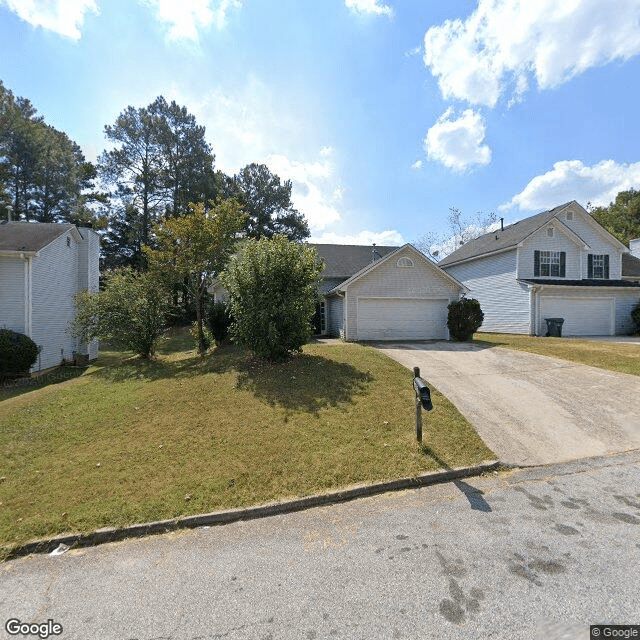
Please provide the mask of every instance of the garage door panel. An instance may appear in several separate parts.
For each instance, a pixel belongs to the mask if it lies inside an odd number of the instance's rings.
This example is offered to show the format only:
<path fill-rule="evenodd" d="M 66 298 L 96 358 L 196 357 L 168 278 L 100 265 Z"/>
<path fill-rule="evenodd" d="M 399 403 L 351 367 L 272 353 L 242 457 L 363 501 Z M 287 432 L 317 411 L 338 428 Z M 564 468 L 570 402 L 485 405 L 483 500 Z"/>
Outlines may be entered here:
<path fill-rule="evenodd" d="M 448 300 L 402 299 L 368 298 L 358 298 L 358 316 L 357 323 L 359 340 L 411 340 L 442 339 L 446 337 L 446 325 Z"/>
<path fill-rule="evenodd" d="M 593 335 L 613 335 L 613 328 L 614 306 L 611 298 L 599 298 L 583 299 L 577 298 L 543 297 L 541 300 L 540 333 L 546 333 L 546 323 L 544 319 L 558 317 L 564 318 L 564 322 L 561 333 L 568 336 Z"/>

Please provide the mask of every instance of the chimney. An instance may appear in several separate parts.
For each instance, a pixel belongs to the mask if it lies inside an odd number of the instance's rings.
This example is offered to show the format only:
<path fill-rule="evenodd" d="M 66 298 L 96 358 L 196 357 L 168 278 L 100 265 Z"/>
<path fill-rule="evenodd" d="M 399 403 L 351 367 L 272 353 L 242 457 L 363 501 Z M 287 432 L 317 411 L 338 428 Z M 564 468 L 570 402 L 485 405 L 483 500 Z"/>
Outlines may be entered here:
<path fill-rule="evenodd" d="M 505 230 L 504 229 L 504 219 L 502 216 L 500 219 L 501 231 Z"/>

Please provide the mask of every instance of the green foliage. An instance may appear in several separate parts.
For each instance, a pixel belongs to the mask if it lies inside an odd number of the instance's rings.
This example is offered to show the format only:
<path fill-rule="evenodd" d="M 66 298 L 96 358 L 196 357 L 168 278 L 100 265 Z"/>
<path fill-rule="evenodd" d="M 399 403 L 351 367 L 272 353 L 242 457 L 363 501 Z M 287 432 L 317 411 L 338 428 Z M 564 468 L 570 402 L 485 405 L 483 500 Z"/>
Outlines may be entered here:
<path fill-rule="evenodd" d="M 294 241 L 302 241 L 311 234 L 305 217 L 295 209 L 291 200 L 292 183 L 288 180 L 283 182 L 263 164 L 253 163 L 242 168 L 239 173 L 232 177 L 218 173 L 220 195 L 224 197 L 234 197 L 240 202 L 247 215 L 245 230 L 247 236 L 258 239 L 263 237 L 270 238 L 278 234 L 284 235 Z"/>
<path fill-rule="evenodd" d="M 209 328 L 205 325 L 202 328 L 202 336 L 200 333 L 197 320 L 192 323 L 192 324 L 189 330 L 189 334 L 194 340 L 198 349 L 203 348 L 202 354 L 205 352 L 214 344 L 215 340 L 213 335 Z"/>
<path fill-rule="evenodd" d="M 448 306 L 448 315 L 447 324 L 451 337 L 455 341 L 469 341 L 482 324 L 484 316 L 479 303 L 476 299 L 463 298 L 458 301 L 451 302 Z"/>
<path fill-rule="evenodd" d="M 594 218 L 599 223 L 613 235 L 628 246 L 629 240 L 640 237 L 640 191 L 635 189 L 632 189 L 618 193 L 614 202 L 610 203 L 608 207 L 600 207 L 592 208 L 588 205 L 587 207 Z"/>
<path fill-rule="evenodd" d="M 225 302 L 220 301 L 216 301 L 209 306 L 207 315 L 209 328 L 213 337 L 218 345 L 227 340 L 232 320 L 229 307 Z"/>
<path fill-rule="evenodd" d="M 631 313 L 632 319 L 635 325 L 636 333 L 640 333 L 640 301 L 634 308 Z"/>
<path fill-rule="evenodd" d="M 150 270 L 160 279 L 164 279 L 167 285 L 183 282 L 193 296 L 196 308 L 197 323 L 199 328 L 199 351 L 202 355 L 206 350 L 203 331 L 202 302 L 213 277 L 222 270 L 228 260 L 235 245 L 237 236 L 245 221 L 245 216 L 237 202 L 231 198 L 218 204 L 214 204 L 207 211 L 203 203 L 190 205 L 191 213 L 179 218 L 169 218 L 155 228 L 157 250 L 144 245 L 143 250 L 148 259 Z"/>
<path fill-rule="evenodd" d="M 102 291 L 92 294 L 85 291 L 75 297 L 77 312 L 72 328 L 74 334 L 87 341 L 96 339 L 108 341 L 114 345 L 129 350 L 145 358 L 153 357 L 158 340 L 162 337 L 167 322 L 170 306 L 168 293 L 161 283 L 148 273 L 138 273 L 129 268 L 124 268 L 108 274 Z"/>
<path fill-rule="evenodd" d="M 41 222 L 76 222 L 79 218 L 86 223 L 97 221 L 95 212 L 85 206 L 86 202 L 99 200 L 102 196 L 92 191 L 96 174 L 92 163 L 86 162 L 80 147 L 64 133 L 47 124 L 27 99 L 15 96 L 0 82 L 0 193 L 5 192 L 10 198 L 14 219 L 35 220 Z"/>
<path fill-rule="evenodd" d="M 220 279 L 229 293 L 231 314 L 234 320 L 230 330 L 234 341 L 247 347 L 260 357 L 275 361 L 285 359 L 290 353 L 299 351 L 312 334 L 311 323 L 318 296 L 319 277 L 323 267 L 314 248 L 289 241 L 286 236 L 276 235 L 271 239 L 249 240 L 240 256 L 232 260 Z"/>
<path fill-rule="evenodd" d="M 23 334 L 7 329 L 0 329 L 0 380 L 18 377 L 22 375 L 28 374 L 29 370 L 36 362 L 38 354 L 38 348 L 31 338 Z"/>

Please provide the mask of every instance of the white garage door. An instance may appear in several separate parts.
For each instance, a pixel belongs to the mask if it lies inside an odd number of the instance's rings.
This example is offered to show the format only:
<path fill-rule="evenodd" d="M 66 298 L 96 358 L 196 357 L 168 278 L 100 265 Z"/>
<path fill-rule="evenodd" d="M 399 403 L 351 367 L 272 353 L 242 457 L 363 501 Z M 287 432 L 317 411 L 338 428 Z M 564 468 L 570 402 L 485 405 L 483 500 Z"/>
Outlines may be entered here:
<path fill-rule="evenodd" d="M 357 328 L 357 335 L 359 340 L 411 340 L 442 339 L 446 338 L 447 307 L 449 300 L 438 300 L 371 298 L 362 298 L 358 299 Z"/>
<path fill-rule="evenodd" d="M 614 312 L 615 306 L 612 298 L 594 298 L 590 299 L 541 297 L 540 332 L 543 336 L 546 332 L 546 323 L 544 319 L 557 317 L 564 318 L 564 323 L 562 329 L 562 336 L 613 335 L 614 331 Z"/>

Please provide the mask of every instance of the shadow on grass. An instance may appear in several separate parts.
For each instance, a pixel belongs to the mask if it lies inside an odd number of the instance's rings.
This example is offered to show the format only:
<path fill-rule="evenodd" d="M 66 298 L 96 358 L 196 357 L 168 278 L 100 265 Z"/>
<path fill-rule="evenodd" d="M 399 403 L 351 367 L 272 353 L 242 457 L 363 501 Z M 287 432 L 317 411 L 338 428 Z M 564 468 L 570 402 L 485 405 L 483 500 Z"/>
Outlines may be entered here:
<path fill-rule="evenodd" d="M 250 390 L 256 397 L 272 405 L 278 405 L 290 410 L 304 410 L 315 414 L 323 408 L 353 401 L 353 396 L 364 393 L 374 378 L 368 373 L 364 372 L 349 364 L 336 362 L 323 357 L 305 354 L 297 354 L 284 363 L 270 363 L 254 358 L 248 358 L 238 364 L 238 388 Z"/>
<path fill-rule="evenodd" d="M 19 396 L 32 391 L 79 377 L 86 371 L 87 367 L 81 366 L 70 366 L 63 366 L 34 378 L 25 378 L 12 381 L 7 381 L 0 383 L 0 401 Z"/>
<path fill-rule="evenodd" d="M 461 480 L 457 479 L 452 481 L 455 486 L 463 493 L 469 502 L 472 509 L 484 512 L 491 512 L 492 510 L 490 506 L 483 497 L 484 492 Z M 423 454 L 431 458 L 442 468 L 447 469 L 452 468 L 442 459 L 428 446 L 422 444 L 421 449 Z"/>
<path fill-rule="evenodd" d="M 294 355 L 284 363 L 273 363 L 253 357 L 248 351 L 232 345 L 226 345 L 215 348 L 203 358 L 195 355 L 174 360 L 164 357 L 149 361 L 134 356 L 113 365 L 101 367 L 88 374 L 113 382 L 123 382 L 137 379 L 147 381 L 163 379 L 183 379 L 212 373 L 221 374 L 232 372 L 237 373 L 236 388 L 250 391 L 256 398 L 275 406 L 281 406 L 290 410 L 304 410 L 315 414 L 323 408 L 353 401 L 354 395 L 365 393 L 373 378 L 368 372 L 364 372 L 349 364 L 337 362 L 320 356 L 305 354 Z M 174 352 L 165 349 L 164 353 L 169 355 Z"/>

